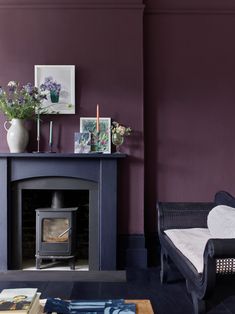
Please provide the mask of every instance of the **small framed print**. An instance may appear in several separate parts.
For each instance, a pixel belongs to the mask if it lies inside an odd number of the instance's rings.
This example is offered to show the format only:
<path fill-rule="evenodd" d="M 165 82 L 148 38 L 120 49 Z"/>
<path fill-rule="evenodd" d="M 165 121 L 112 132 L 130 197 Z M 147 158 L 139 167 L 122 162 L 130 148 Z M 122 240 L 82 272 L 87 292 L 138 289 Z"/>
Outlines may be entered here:
<path fill-rule="evenodd" d="M 89 153 L 91 150 L 91 133 L 89 132 L 82 132 L 84 133 L 75 132 L 74 137 L 74 153 Z"/>
<path fill-rule="evenodd" d="M 81 133 L 86 132 L 90 132 L 91 134 L 91 151 L 94 152 L 111 153 L 111 118 L 99 118 L 99 132 L 97 132 L 97 118 L 80 117 L 80 131 Z"/>
<path fill-rule="evenodd" d="M 45 110 L 44 114 L 75 114 L 75 65 L 34 65 L 35 86 L 37 87 L 45 94 L 47 98 L 43 101 L 42 105 Z"/>

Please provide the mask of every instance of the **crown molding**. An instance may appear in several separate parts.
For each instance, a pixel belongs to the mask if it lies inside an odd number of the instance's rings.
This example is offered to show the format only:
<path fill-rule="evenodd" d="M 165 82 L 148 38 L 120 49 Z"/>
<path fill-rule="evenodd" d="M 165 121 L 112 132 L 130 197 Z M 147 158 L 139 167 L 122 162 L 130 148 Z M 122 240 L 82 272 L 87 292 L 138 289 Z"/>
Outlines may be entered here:
<path fill-rule="evenodd" d="M 213 10 L 205 9 L 146 9 L 144 12 L 145 15 L 234 15 L 235 13 L 235 9 L 217 9 Z"/>
<path fill-rule="evenodd" d="M 145 6 L 144 5 L 142 0 L 125 0 L 127 1 L 121 0 L 100 0 L 102 1 L 89 0 L 83 1 L 85 0 L 46 0 L 48 1 L 42 0 L 43 1 L 37 0 L 0 0 L 0 9 L 89 9 L 118 9 L 143 10 Z"/>
<path fill-rule="evenodd" d="M 184 0 L 177 0 L 179 1 L 171 0 L 145 0 L 146 8 L 144 13 L 150 15 L 161 15 L 165 14 L 188 15 L 235 15 L 235 4 L 234 0 L 212 0 L 214 1 L 208 0 L 190 0 L 192 1 Z"/>

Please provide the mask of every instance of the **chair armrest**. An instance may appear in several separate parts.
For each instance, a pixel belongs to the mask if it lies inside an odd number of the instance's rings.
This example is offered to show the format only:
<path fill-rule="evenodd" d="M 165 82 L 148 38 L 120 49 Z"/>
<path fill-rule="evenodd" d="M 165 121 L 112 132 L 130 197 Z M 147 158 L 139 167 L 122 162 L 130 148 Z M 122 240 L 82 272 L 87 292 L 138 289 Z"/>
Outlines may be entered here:
<path fill-rule="evenodd" d="M 217 280 L 218 280 L 217 276 L 225 276 L 229 281 L 230 276 L 228 275 L 233 275 L 234 279 L 235 267 L 235 239 L 209 239 L 206 245 L 203 258 L 204 262 L 204 268 L 200 282 L 189 282 L 188 284 L 194 287 L 199 299 L 204 299 L 209 297 L 213 293 L 215 286 Z"/>
<path fill-rule="evenodd" d="M 215 258 L 235 258 L 235 239 L 211 239 L 209 240 L 208 241 L 205 250 L 205 254 L 208 254 L 210 257 Z"/>
<path fill-rule="evenodd" d="M 222 275 L 230 275 L 230 274 L 234 275 L 235 271 L 235 239 L 210 239 L 207 243 L 204 253 L 204 267 L 205 271 L 204 272 L 208 282 L 211 287 L 211 283 L 215 282 L 216 274 L 221 276 Z"/>

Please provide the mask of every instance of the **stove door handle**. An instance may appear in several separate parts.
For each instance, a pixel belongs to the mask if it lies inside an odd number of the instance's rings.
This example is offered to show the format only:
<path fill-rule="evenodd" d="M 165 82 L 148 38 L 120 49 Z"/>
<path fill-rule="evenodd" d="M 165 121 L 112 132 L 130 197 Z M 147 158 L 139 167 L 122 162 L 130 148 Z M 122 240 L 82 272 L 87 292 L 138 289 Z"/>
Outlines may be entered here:
<path fill-rule="evenodd" d="M 63 236 L 65 234 L 71 230 L 71 227 L 68 228 L 64 231 L 58 236 L 59 238 Z"/>

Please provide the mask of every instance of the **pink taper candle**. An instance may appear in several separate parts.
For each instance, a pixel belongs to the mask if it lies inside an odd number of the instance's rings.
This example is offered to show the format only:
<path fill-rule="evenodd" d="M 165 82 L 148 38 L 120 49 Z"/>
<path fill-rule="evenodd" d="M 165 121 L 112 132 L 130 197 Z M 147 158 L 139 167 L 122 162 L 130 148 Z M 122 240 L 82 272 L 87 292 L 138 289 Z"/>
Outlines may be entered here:
<path fill-rule="evenodd" d="M 99 104 L 97 104 L 96 117 L 96 130 L 98 134 L 99 132 Z"/>

